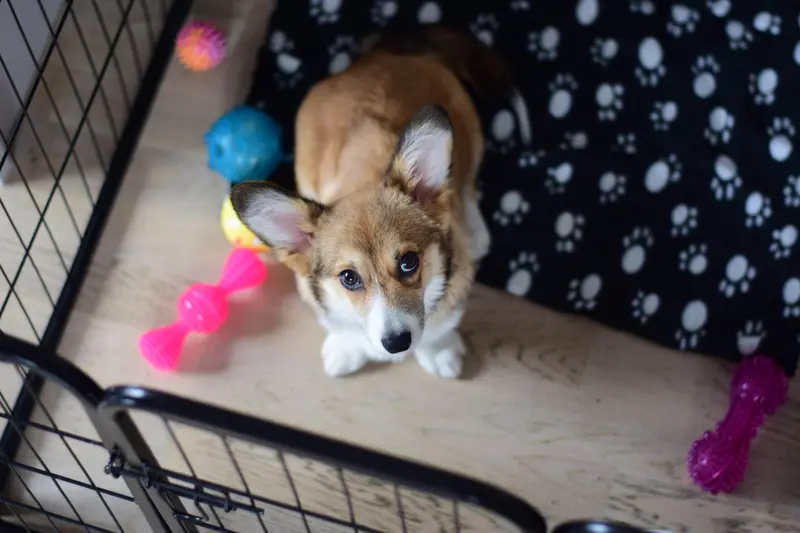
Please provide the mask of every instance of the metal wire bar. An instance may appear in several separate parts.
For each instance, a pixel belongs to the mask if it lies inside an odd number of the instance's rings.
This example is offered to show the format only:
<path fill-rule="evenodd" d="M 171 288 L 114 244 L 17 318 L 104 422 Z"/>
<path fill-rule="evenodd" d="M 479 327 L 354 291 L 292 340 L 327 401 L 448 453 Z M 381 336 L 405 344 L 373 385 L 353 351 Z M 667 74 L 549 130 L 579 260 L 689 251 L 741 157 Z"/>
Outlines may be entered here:
<path fill-rule="evenodd" d="M 65 522 L 69 524 L 81 527 L 87 532 L 100 533 L 114 533 L 116 532 L 97 526 L 84 523 L 63 515 L 42 509 L 38 509 L 33 506 L 9 499 L 0 494 L 0 501 L 8 506 L 13 506 L 40 514 L 47 517 L 57 532 L 62 532 L 52 520 L 54 519 Z"/>
<path fill-rule="evenodd" d="M 117 74 L 125 101 L 128 113 L 130 111 L 131 105 L 131 100 L 118 59 L 114 53 L 117 47 L 117 43 L 112 44 L 110 36 L 100 9 L 96 0 L 92 0 L 92 4 L 96 15 L 100 23 L 101 30 L 109 50 L 109 54 L 112 58 Z M 119 28 L 128 27 L 127 20 L 127 15 L 125 15 Z M 129 15 L 135 0 L 131 0 L 126 11 Z"/>
<path fill-rule="evenodd" d="M 246 479 L 243 472 L 234 455 L 227 437 L 222 434 L 221 439 L 230 459 L 236 471 L 252 505 L 255 507 L 255 500 L 250 490 Z M 261 528 L 264 533 L 269 533 L 267 528 L 260 513 L 257 515 Z"/>
<path fill-rule="evenodd" d="M 305 511 L 303 510 L 293 478 L 288 468 L 283 452 L 279 450 L 277 452 L 278 456 L 294 497 L 298 512 L 299 512 L 302 518 L 306 533 L 311 533 L 311 531 L 307 520 Z"/>
<path fill-rule="evenodd" d="M 453 508 L 453 513 L 455 528 L 455 533 L 461 533 L 461 525 L 459 511 L 459 503 L 457 500 L 453 500 L 452 504 Z"/>
<path fill-rule="evenodd" d="M 129 24 L 125 24 L 125 29 L 132 52 L 133 63 L 137 74 L 137 81 L 142 75 L 143 69 L 138 50 L 138 46 L 135 39 Z M 121 14 L 123 11 L 122 0 L 117 0 L 116 3 Z M 137 0 L 129 0 L 134 4 Z"/>
<path fill-rule="evenodd" d="M 395 482 L 394 487 L 395 497 L 398 509 L 398 515 L 400 519 L 401 523 L 402 532 L 407 533 L 407 530 L 404 511 L 402 501 L 399 485 Z"/>
<path fill-rule="evenodd" d="M 15 519 L 20 523 L 27 533 L 31 533 L 31 530 L 27 523 L 23 518 L 16 510 L 14 506 L 6 504 L 5 507 L 13 514 Z M 3 528 L 4 524 L 3 523 L 2 518 L 0 518 L 0 531 L 6 532 Z"/>
<path fill-rule="evenodd" d="M 354 533 L 358 533 L 357 525 L 355 519 L 354 507 L 353 504 L 349 489 L 347 485 L 343 470 L 341 467 L 337 467 L 337 470 L 347 502 L 350 520 Z"/>
<path fill-rule="evenodd" d="M 50 426 L 30 421 L 19 421 L 18 419 L 17 423 L 22 429 L 30 428 L 58 435 L 87 444 L 103 448 L 105 447 L 101 442 L 76 434 L 62 430 L 57 430 Z M 0 413 L 0 419 L 8 420 L 12 417 L 4 413 Z M 22 371 L 17 364 L 18 371 Z"/>
<path fill-rule="evenodd" d="M 152 49 L 156 38 L 149 9 L 147 5 L 147 0 L 139 0 L 139 5 L 141 6 L 144 16 L 148 34 L 149 40 L 150 49 Z"/>
<path fill-rule="evenodd" d="M 38 342 L 41 342 L 41 338 L 31 317 L 27 310 L 23 304 L 21 299 L 19 295 L 14 287 L 10 287 L 7 297 L 8 299 L 13 294 L 14 298 L 18 303 L 32 331 Z M 5 280 L 10 286 L 10 281 L 4 268 L 0 265 L 0 272 Z M 2 314 L 0 311 L 0 317 Z"/>

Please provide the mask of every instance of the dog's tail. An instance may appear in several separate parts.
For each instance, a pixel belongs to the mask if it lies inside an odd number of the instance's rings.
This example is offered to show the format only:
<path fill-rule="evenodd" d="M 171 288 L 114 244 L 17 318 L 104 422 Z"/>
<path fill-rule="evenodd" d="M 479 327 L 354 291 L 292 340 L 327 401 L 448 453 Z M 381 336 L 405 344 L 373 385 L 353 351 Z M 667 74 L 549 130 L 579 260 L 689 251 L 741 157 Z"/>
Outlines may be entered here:
<path fill-rule="evenodd" d="M 442 25 L 423 25 L 401 29 L 397 27 L 365 41 L 365 50 L 383 50 L 394 54 L 409 55 L 432 55 L 448 68 L 477 94 L 494 102 L 508 101 L 516 116 L 522 142 L 527 146 L 531 140 L 531 125 L 527 105 L 515 82 L 511 69 L 504 57 L 478 39 Z"/>

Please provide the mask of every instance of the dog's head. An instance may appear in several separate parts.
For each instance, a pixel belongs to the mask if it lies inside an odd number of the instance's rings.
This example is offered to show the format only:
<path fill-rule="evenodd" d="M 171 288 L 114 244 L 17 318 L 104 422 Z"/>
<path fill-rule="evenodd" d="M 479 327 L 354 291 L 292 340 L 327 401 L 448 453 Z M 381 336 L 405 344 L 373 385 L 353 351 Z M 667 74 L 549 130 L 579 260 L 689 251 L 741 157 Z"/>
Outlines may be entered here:
<path fill-rule="evenodd" d="M 426 106 L 406 126 L 382 183 L 370 189 L 346 197 L 332 205 L 326 206 L 288 193 L 267 182 L 244 182 L 231 189 L 232 204 L 242 222 L 272 248 L 282 262 L 307 279 L 312 293 L 326 319 L 339 327 L 361 329 L 377 350 L 384 350 L 389 358 L 402 355 L 419 343 L 428 316 L 434 311 L 446 290 L 450 268 L 449 197 L 452 193 L 450 176 L 452 143 L 452 129 L 446 113 L 438 107 Z"/>

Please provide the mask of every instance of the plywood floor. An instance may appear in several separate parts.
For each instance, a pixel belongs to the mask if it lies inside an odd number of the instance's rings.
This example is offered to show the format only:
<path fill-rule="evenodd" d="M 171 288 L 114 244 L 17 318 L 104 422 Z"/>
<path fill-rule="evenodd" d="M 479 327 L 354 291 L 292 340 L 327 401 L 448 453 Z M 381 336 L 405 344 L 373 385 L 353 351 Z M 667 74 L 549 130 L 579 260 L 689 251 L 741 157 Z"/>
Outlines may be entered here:
<path fill-rule="evenodd" d="M 800 531 L 800 390 L 794 385 L 788 405 L 772 420 L 753 448 L 748 478 L 735 495 L 711 497 L 692 486 L 683 463 L 690 443 L 724 414 L 730 366 L 703 356 L 673 352 L 577 318 L 559 314 L 483 287 L 476 287 L 461 329 L 471 348 L 467 378 L 445 383 L 426 374 L 412 361 L 393 367 L 373 368 L 344 380 L 325 377 L 318 352 L 324 334 L 297 298 L 292 277 L 283 268 L 273 265 L 267 286 L 241 299 L 232 309 L 230 322 L 216 336 L 190 344 L 182 373 L 166 375 L 151 371 L 137 353 L 137 338 L 144 330 L 173 320 L 176 297 L 192 282 L 216 280 L 229 248 L 217 222 L 226 184 L 206 168 L 202 134 L 219 115 L 240 101 L 247 88 L 258 36 L 270 2 L 257 0 L 240 45 L 218 70 L 192 75 L 176 63 L 170 67 L 59 352 L 104 385 L 135 384 L 165 390 L 489 481 L 518 495 L 540 509 L 550 523 L 582 517 L 613 518 L 651 527 L 708 533 Z M 204 476 L 228 483 L 239 483 L 218 441 L 184 428 L 180 440 Z M 88 425 L 78 406 L 64 394 L 51 389 L 44 398 L 62 429 L 86 433 Z M 68 451 L 55 438 L 31 434 L 37 452 L 68 475 L 81 475 Z M 141 420 L 165 466 L 186 470 L 160 419 Z M 16 288 L 31 313 L 45 318 L 50 305 L 32 269 L 24 270 L 30 279 Z M 0 190 L 0 198 L 22 210 L 15 218 L 30 232 L 37 217 L 32 207 L 25 213 L 26 192 L 13 181 Z M 25 478 L 45 507 L 70 512 L 52 482 L 25 473 Z M 57 289 L 62 271 L 57 256 L 46 241 L 33 254 L 44 278 Z M 68 261 L 76 242 L 56 203 L 48 218 Z M 14 233 L 0 225 L 0 254 L 5 270 L 19 262 L 20 246 Z M 115 484 L 101 473 L 106 457 L 93 448 L 74 450 L 87 464 L 97 484 Z M 0 323 L 5 331 L 32 338 L 27 319 L 10 308 Z M 61 181 L 67 195 L 87 195 L 76 169 Z M 9 400 L 19 379 L 13 369 L 4 366 L 0 384 Z M 269 459 L 246 451 L 252 462 L 247 471 L 267 475 Z M 88 188 L 95 191 L 102 174 L 97 163 L 86 163 Z M 142 522 L 128 508 L 122 524 L 129 531 L 144 531 Z M 48 192 L 52 183 L 46 176 L 32 183 L 35 194 Z M 104 148 L 113 145 L 99 118 L 95 128 Z M 417 531 L 450 531 L 421 519 Z M 37 461 L 28 448 L 19 461 Z M 114 530 L 107 516 L 96 518 Z M 267 481 L 252 489 L 271 490 Z M 210 0 L 200 8 L 218 9 Z M 77 112 L 65 117 L 75 125 Z M 80 501 L 80 490 L 69 495 Z"/>

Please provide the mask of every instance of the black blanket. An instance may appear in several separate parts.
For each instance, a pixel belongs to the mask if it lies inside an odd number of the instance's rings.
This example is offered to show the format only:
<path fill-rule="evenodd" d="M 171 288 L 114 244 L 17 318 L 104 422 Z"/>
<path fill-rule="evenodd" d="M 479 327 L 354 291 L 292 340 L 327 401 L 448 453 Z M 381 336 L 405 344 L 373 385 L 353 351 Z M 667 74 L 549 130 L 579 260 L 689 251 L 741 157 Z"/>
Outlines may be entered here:
<path fill-rule="evenodd" d="M 280 2 L 260 57 L 248 103 L 260 106 L 285 126 L 287 143 L 291 143 L 294 114 L 305 92 L 317 80 L 350 64 L 360 39 L 389 24 L 443 22 L 469 31 L 504 54 L 513 65 L 532 116 L 534 145 L 522 150 L 511 110 L 482 106 L 488 141 L 483 171 L 481 208 L 493 234 L 493 249 L 480 268 L 479 281 L 562 311 L 575 312 L 669 347 L 736 359 L 758 352 L 777 358 L 792 375 L 800 348 L 800 167 L 800 150 L 794 150 L 800 118 L 796 87 L 800 87 L 800 21 L 793 1 L 732 2 L 728 0 L 661 2 L 654 0 L 573 0 L 534 2 L 530 0 L 299 0 Z"/>

